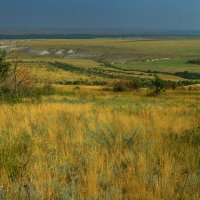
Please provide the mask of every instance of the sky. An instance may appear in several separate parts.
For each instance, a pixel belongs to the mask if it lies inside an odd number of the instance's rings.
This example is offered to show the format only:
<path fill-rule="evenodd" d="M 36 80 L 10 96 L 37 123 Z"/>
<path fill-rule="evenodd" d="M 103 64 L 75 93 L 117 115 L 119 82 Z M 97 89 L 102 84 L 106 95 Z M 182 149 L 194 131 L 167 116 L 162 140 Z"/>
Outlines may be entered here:
<path fill-rule="evenodd" d="M 109 29 L 132 30 L 196 30 L 200 31 L 200 0 L 0 0 L 0 28 L 38 28 L 43 29 L 47 28 L 68 29 Z"/>

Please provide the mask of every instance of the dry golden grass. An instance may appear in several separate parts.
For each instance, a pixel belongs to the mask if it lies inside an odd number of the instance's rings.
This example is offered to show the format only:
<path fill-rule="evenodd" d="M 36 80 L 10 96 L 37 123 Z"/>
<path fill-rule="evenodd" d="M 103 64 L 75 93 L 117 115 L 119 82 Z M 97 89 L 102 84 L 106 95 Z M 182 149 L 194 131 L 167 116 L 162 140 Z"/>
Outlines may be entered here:
<path fill-rule="evenodd" d="M 169 92 L 158 97 L 152 98 L 145 97 L 141 94 L 136 95 L 128 93 L 121 94 L 101 93 L 87 88 L 89 93 L 81 93 L 82 88 L 72 96 L 46 97 L 43 103 L 33 104 L 0 105 L 0 185 L 0 195 L 8 199 L 127 199 L 199 199 L 199 152 L 200 148 L 199 143 L 200 128 L 198 128 L 200 117 L 200 106 L 198 92 L 181 91 Z"/>
<path fill-rule="evenodd" d="M 0 104 L 0 199 L 17 200 L 29 199 L 60 200 L 68 199 L 78 200 L 86 199 L 90 200 L 112 199 L 165 200 L 200 199 L 200 155 L 200 99 L 199 86 L 182 87 L 174 91 L 168 91 L 157 97 L 147 97 L 147 89 L 141 89 L 136 92 L 113 93 L 102 86 L 80 86 L 54 85 L 57 93 L 51 96 L 42 97 L 42 102 L 32 102 L 28 100 L 18 104 Z M 23 45 L 36 49 L 77 49 L 84 53 L 102 55 L 101 59 L 111 61 L 120 61 L 133 60 L 141 56 L 145 59 L 164 57 L 175 58 L 179 56 L 185 59 L 198 56 L 199 50 L 196 45 L 200 40 L 184 40 L 138 41 L 107 39 L 95 39 L 93 40 L 39 40 L 25 41 Z M 40 87 L 44 82 L 74 81 L 81 80 L 90 83 L 96 80 L 110 82 L 114 80 L 107 75 L 129 76 L 133 72 L 132 76 L 144 78 L 154 78 L 147 73 L 136 71 L 126 71 L 122 73 L 119 69 L 103 65 L 89 59 L 80 59 L 62 58 L 24 54 L 20 56 L 22 68 L 28 68 L 32 77 Z M 172 75 L 164 74 L 159 74 L 163 78 L 177 81 L 181 78 Z M 64 63 L 66 68 L 51 65 L 56 62 Z M 126 65 L 125 70 L 131 70 L 135 69 Z M 182 66 L 182 59 L 175 67 Z M 93 68 L 96 74 L 90 73 Z M 171 63 L 166 64 L 169 68 Z M 197 71 L 198 66 L 194 66 Z M 177 68 L 181 70 L 185 68 Z"/>
<path fill-rule="evenodd" d="M 81 80 L 85 81 L 87 80 L 91 81 L 94 80 L 94 77 L 90 77 L 88 76 L 75 73 L 61 69 L 48 70 L 50 69 L 43 67 L 44 68 L 31 67 L 33 68 L 29 69 L 34 80 L 36 80 L 38 82 L 51 82 L 68 81 L 74 81 Z"/>

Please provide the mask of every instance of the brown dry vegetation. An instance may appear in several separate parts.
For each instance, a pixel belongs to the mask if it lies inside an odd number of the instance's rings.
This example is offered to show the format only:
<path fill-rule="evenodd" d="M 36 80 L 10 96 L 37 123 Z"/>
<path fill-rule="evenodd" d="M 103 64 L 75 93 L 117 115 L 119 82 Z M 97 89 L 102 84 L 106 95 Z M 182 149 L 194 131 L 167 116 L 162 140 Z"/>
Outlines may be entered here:
<path fill-rule="evenodd" d="M 190 199 L 200 199 L 199 181 L 200 159 L 199 153 L 200 149 L 200 107 L 199 90 L 189 90 L 170 91 L 158 97 L 148 98 L 141 92 L 137 94 L 128 93 L 120 94 L 115 94 L 87 88 L 88 93 L 81 89 L 77 90 L 68 89 L 68 95 L 47 97 L 43 99 L 43 103 L 35 104 L 17 104 L 13 105 L 1 104 L 0 109 L 0 193 L 5 199 L 105 199 Z"/>
<path fill-rule="evenodd" d="M 182 81 L 187 79 L 163 72 L 167 71 L 182 72 L 186 69 L 190 72 L 199 73 L 199 66 L 187 64 L 188 59 L 199 57 L 199 46 L 200 40 L 168 40 L 142 41 L 103 39 L 93 40 L 38 40 L 24 41 L 21 45 L 36 49 L 47 50 L 52 53 L 45 56 L 31 55 L 29 51 L 17 52 L 18 56 L 12 52 L 8 54 L 12 65 L 6 84 L 12 89 L 10 93 L 3 86 L 2 98 L 0 102 L 0 199 L 11 200 L 39 199 L 46 200 L 116 200 L 128 199 L 145 200 L 200 200 L 200 85 L 189 85 L 185 84 L 168 87 L 166 91 L 160 90 L 158 94 L 152 96 L 155 85 L 148 84 L 149 89 L 137 86 L 141 82 L 136 77 L 143 78 L 153 84 L 154 72 L 150 73 L 148 69 L 157 70 L 160 77 L 166 80 Z M 66 50 L 75 49 L 78 53 L 89 54 L 94 54 L 92 59 L 61 58 L 54 55 L 54 48 Z M 18 63 L 16 73 L 14 73 L 13 66 L 14 62 Z M 160 58 L 161 60 L 146 62 L 145 60 Z M 124 85 L 129 89 L 118 90 Z M 169 61 L 161 59 L 169 56 Z M 14 90 L 17 82 L 18 88 Z"/>

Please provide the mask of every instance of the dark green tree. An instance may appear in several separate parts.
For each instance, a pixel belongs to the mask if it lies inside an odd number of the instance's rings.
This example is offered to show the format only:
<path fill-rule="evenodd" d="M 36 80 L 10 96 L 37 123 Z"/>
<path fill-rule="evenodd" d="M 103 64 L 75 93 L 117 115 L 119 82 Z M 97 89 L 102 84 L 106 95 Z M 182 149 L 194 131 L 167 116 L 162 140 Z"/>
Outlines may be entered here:
<path fill-rule="evenodd" d="M 2 82 L 8 77 L 8 73 L 10 69 L 10 65 L 11 66 L 9 62 L 7 61 L 6 60 L 6 52 L 4 50 L 0 50 L 0 82 Z"/>
<path fill-rule="evenodd" d="M 155 75 L 154 78 L 155 78 L 153 82 L 154 92 L 155 95 L 161 94 L 159 93 L 165 89 L 165 81 L 161 79 L 158 75 Z"/>

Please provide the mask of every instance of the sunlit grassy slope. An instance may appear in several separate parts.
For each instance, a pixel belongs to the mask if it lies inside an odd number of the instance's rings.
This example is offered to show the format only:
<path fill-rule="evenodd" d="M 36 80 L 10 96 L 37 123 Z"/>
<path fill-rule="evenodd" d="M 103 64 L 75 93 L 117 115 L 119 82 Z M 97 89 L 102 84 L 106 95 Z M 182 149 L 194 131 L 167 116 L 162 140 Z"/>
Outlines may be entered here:
<path fill-rule="evenodd" d="M 0 178 L 1 188 L 0 193 L 7 199 L 83 199 L 160 199 L 179 199 L 198 200 L 200 193 L 199 189 L 200 135 L 200 115 L 199 92 L 191 90 L 169 91 L 159 97 L 153 98 L 145 97 L 143 92 L 135 94 L 130 93 L 116 94 L 101 91 L 97 88 L 91 87 L 83 87 L 79 89 L 66 89 L 62 96 L 45 97 L 42 104 L 0 105 Z"/>
<path fill-rule="evenodd" d="M 11 62 L 18 62 L 18 68 L 26 68 L 32 79 L 39 86 L 45 83 L 52 83 L 54 90 L 54 95 L 44 96 L 34 101 L 26 99 L 17 104 L 0 103 L 0 199 L 13 200 L 37 199 L 52 200 L 99 200 L 103 199 L 108 200 L 166 200 L 200 200 L 200 153 L 200 86 L 196 85 L 168 90 L 157 96 L 149 96 L 149 89 L 142 89 L 120 93 L 111 92 L 109 85 L 114 81 L 123 79 L 132 80 L 135 76 L 152 80 L 155 70 L 163 80 L 186 80 L 175 73 L 185 71 L 200 74 L 199 64 L 187 64 L 188 60 L 198 58 L 200 53 L 200 40 L 150 40 L 110 39 L 93 39 L 91 40 L 30 40 L 20 41 L 20 46 L 29 47 L 21 51 L 10 52 L 8 55 Z M 54 53 L 60 50 L 68 51 L 72 50 L 81 57 L 58 56 Z M 48 55 L 40 55 L 31 53 L 40 50 L 48 51 Z"/>

